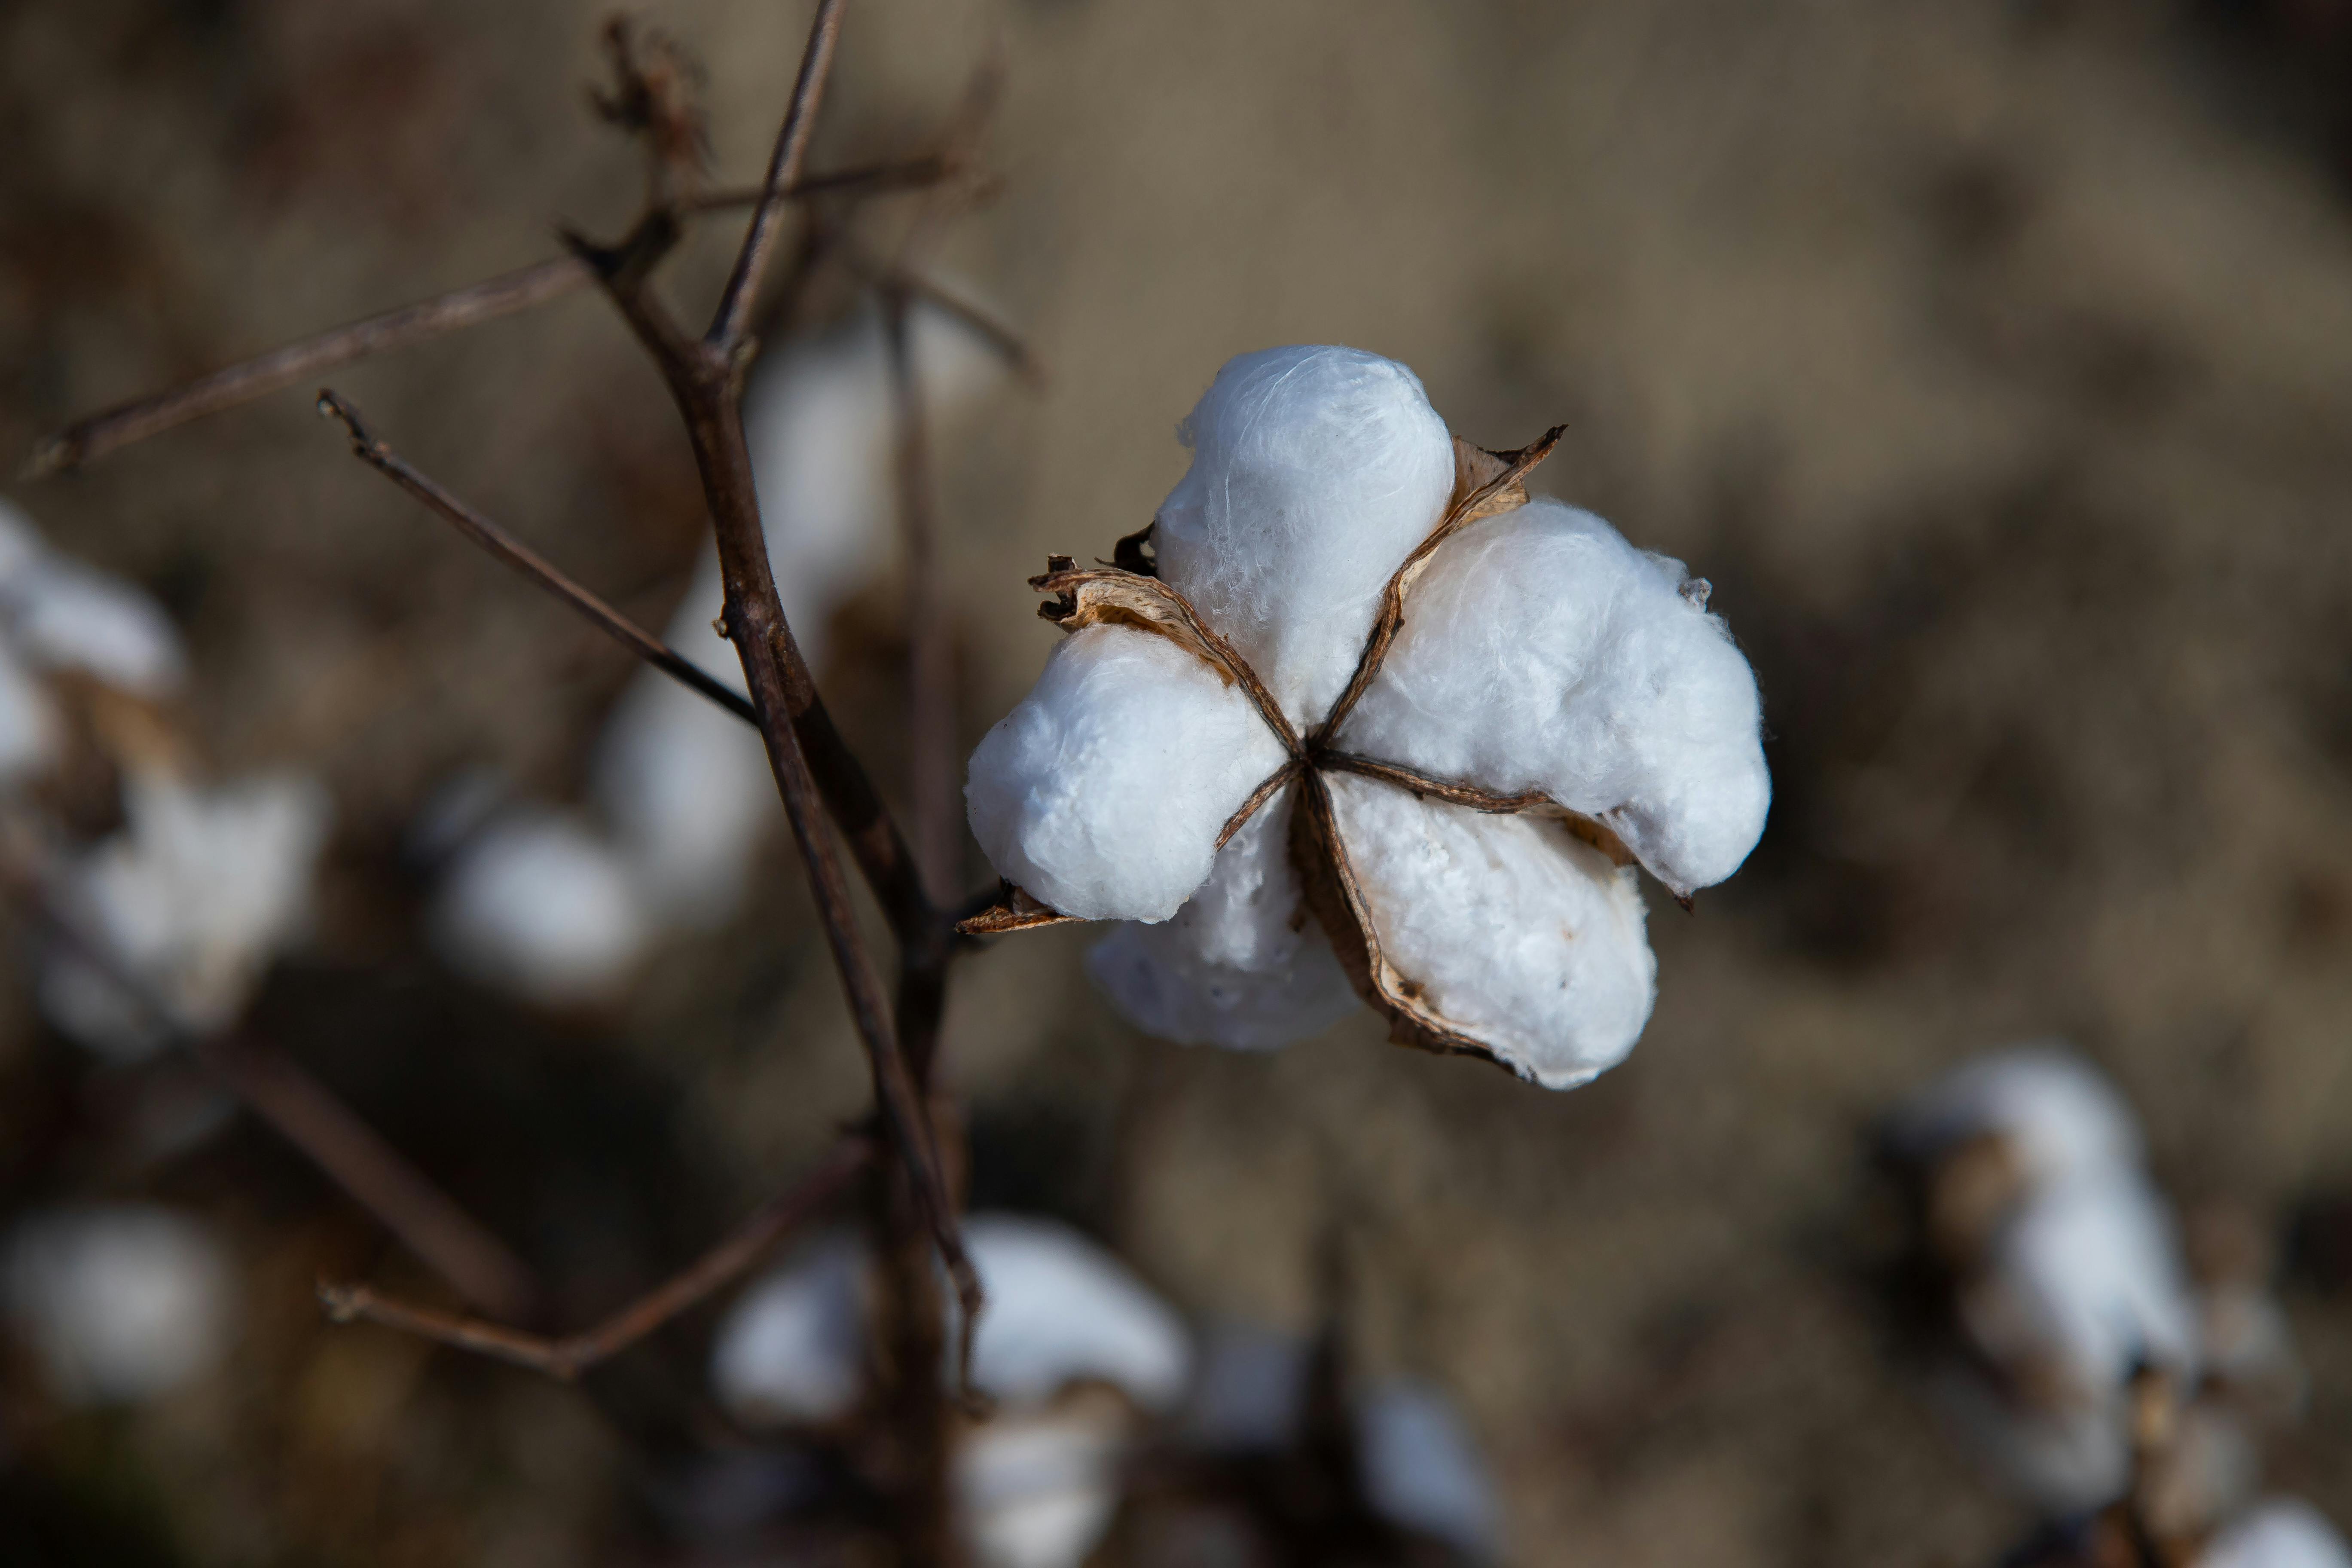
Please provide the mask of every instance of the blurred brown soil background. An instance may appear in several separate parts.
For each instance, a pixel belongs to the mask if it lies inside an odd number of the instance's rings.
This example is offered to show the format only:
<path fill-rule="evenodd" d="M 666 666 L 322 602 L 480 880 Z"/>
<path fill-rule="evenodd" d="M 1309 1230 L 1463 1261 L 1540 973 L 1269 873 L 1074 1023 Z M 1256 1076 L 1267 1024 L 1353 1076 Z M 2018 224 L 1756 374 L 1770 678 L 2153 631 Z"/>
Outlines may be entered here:
<path fill-rule="evenodd" d="M 1778 799 L 1751 864 L 1688 917 L 1652 892 L 1661 1005 L 1630 1063 L 1568 1096 L 1387 1047 L 1370 1016 L 1273 1058 L 1153 1044 L 1118 1025 L 1077 973 L 1084 931 L 1004 941 L 959 971 L 947 1071 L 970 1101 L 976 1200 L 1056 1211 L 1102 1234 L 1189 1312 L 1311 1327 L 1336 1277 L 1360 1357 L 1436 1378 L 1463 1402 L 1506 1489 L 1514 1561 L 1532 1564 L 1983 1564 L 2020 1524 L 1927 1415 L 1871 1284 L 1883 1237 L 1863 1153 L 1870 1117 L 1945 1061 L 2022 1037 L 2063 1034 L 2110 1070 L 2148 1121 L 2158 1173 L 2178 1199 L 2245 1204 L 2279 1237 L 2315 1401 L 2270 1474 L 2352 1525 L 2352 1285 L 2326 1223 L 2352 1153 L 2352 166 L 2343 137 L 2352 15 L 2342 4 L 1658 0 L 1647 5 L 858 0 L 815 163 L 919 148 L 993 41 L 1009 74 L 990 155 L 1006 186 L 951 247 L 954 269 L 1032 335 L 1051 383 L 994 399 L 949 441 L 940 480 L 972 740 L 1021 693 L 1053 640 L 1022 583 L 1049 550 L 1090 556 L 1144 522 L 1186 461 L 1171 432 L 1227 355 L 1280 342 L 1346 342 L 1409 362 L 1456 432 L 1496 447 L 1570 425 L 1540 482 L 1707 576 L 1764 685 Z M 294 761 L 323 769 L 341 813 L 327 912 L 312 952 L 272 983 L 259 1017 L 557 1281 L 565 1320 L 583 1322 L 682 1262 L 863 1107 L 866 1074 L 788 858 L 730 932 L 677 946 L 615 1015 L 537 1021 L 446 978 L 421 948 L 399 836 L 433 785 L 470 763 L 568 796 L 626 658 L 461 544 L 352 460 L 297 391 L 9 494 L 60 544 L 153 587 L 194 640 L 193 725 L 222 768 Z M 303 334 L 551 254 L 556 222 L 614 230 L 638 192 L 633 153 L 584 111 L 602 4 L 22 0 L 0 9 L 0 453 L 81 413 Z M 416 1268 L 264 1132 L 250 1127 L 159 1167 L 109 1161 L 106 1093 L 13 994 L 1 1007 L 0 1162 L 16 1203 L 49 1191 L 162 1193 L 229 1226 L 246 1269 L 246 1331 L 226 1371 L 135 1418 L 80 1416 L 11 1458 L 10 1509 L 114 1543 L 90 1561 L 516 1565 L 641 1562 L 645 1498 L 611 1432 L 578 1394 L 367 1329 L 321 1325 L 309 1290 L 320 1272 L 418 1282 Z M 413 458 L 654 626 L 683 593 L 702 520 L 686 447 L 655 376 L 600 301 L 586 296 L 331 378 Z M 807 18 L 801 4 L 682 0 L 639 8 L 705 64 L 719 177 L 756 177 Z M 827 682 L 854 736 L 894 779 L 895 595 L 886 582 L 844 610 Z M 679 288 L 709 289 L 732 239 L 724 225 L 691 252 Z M 694 1368 L 706 1315 L 644 1353 Z"/>

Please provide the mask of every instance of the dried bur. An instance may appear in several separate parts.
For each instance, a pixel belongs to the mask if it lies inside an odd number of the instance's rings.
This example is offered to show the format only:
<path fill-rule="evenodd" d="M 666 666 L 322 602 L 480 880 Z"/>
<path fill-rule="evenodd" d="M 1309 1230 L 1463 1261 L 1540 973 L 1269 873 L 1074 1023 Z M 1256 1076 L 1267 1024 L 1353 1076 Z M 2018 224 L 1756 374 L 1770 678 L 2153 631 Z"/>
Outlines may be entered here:
<path fill-rule="evenodd" d="M 1244 1048 L 1271 1047 L 1318 1032 L 1365 1000 L 1387 1017 L 1398 1043 L 1488 1059 L 1547 1088 L 1574 1087 L 1623 1058 L 1648 1020 L 1655 983 L 1634 867 L 1648 868 L 1681 900 L 1736 870 L 1759 837 L 1769 797 L 1753 672 L 1679 563 L 1635 550 L 1600 519 L 1526 491 L 1559 430 L 1517 451 L 1488 452 L 1452 437 L 1407 368 L 1358 350 L 1307 346 L 1245 354 L 1227 364 L 1181 431 L 1195 459 L 1147 530 L 1118 541 L 1113 562 L 1085 568 L 1059 556 L 1032 584 L 1064 634 L 1031 696 L 986 737 L 971 759 L 966 796 L 974 832 L 1005 882 L 1005 897 L 961 929 L 986 934 L 1079 919 L 1125 921 L 1089 958 L 1094 975 L 1133 1022 L 1157 1035 Z"/>

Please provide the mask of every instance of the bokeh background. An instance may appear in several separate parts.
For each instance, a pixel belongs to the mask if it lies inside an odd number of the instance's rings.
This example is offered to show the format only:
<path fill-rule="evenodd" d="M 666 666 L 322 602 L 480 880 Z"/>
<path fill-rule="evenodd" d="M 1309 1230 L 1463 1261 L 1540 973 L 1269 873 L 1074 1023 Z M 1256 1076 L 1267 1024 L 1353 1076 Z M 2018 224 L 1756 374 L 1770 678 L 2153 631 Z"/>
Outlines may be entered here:
<path fill-rule="evenodd" d="M 857 0 L 816 163 L 920 147 L 992 48 L 1007 72 L 988 154 L 1003 194 L 954 233 L 940 263 L 1021 326 L 1050 375 L 985 397 L 946 434 L 939 481 L 970 742 L 1025 689 L 1053 638 L 1022 582 L 1049 550 L 1089 556 L 1143 523 L 1185 464 L 1172 428 L 1227 355 L 1279 342 L 1346 342 L 1409 362 L 1456 432 L 1493 447 L 1570 426 L 1539 480 L 1703 574 L 1760 674 L 1778 798 L 1754 859 L 1689 917 L 1653 896 L 1661 1004 L 1630 1062 L 1571 1095 L 1387 1047 L 1370 1015 L 1270 1058 L 1159 1045 L 1121 1026 L 1081 978 L 1082 930 L 1003 941 L 958 972 L 945 1073 L 968 1101 L 976 1197 L 1063 1215 L 1107 1239 L 1188 1312 L 1311 1330 L 1341 1294 L 1352 1352 L 1448 1388 L 1494 1464 L 1522 1563 L 1978 1564 L 2021 1523 L 1929 1418 L 1873 1285 L 1886 1228 L 1864 1157 L 1871 1118 L 1946 1061 L 2020 1037 L 2065 1036 L 2109 1070 L 2148 1121 L 2158 1174 L 2179 1199 L 2242 1205 L 2276 1239 L 2315 1398 L 2271 1475 L 2352 1522 L 2352 10 L 2334 0 L 1517 4 Z M 318 931 L 260 996 L 259 1022 L 518 1246 L 583 1321 L 686 1260 L 864 1107 L 865 1070 L 787 851 L 768 844 L 753 909 L 719 934 L 678 939 L 620 1005 L 550 1018 L 453 979 L 425 947 L 404 834 L 438 783 L 479 765 L 555 799 L 572 795 L 626 658 L 463 546 L 352 460 L 299 390 L 8 494 L 58 543 L 152 587 L 193 641 L 187 725 L 223 770 L 293 762 L 324 773 L 340 816 Z M 551 252 L 557 223 L 616 230 L 638 192 L 635 155 L 586 112 L 600 3 L 16 0 L 0 25 L 0 452 L 92 407 Z M 232 1236 L 244 1302 L 233 1360 L 201 1384 L 130 1415 L 47 1411 L 16 1377 L 0 1506 L 61 1562 L 560 1564 L 644 1561 L 632 1456 L 587 1401 L 533 1376 L 318 1319 L 315 1276 L 422 1277 L 363 1215 L 252 1124 L 164 1161 L 124 1157 L 109 1110 L 134 1092 L 46 1032 L 17 978 L 0 1003 L 0 1172 L 11 1206 L 63 1194 L 163 1195 Z M 416 460 L 652 624 L 683 593 L 703 523 L 688 454 L 656 379 L 600 301 L 585 296 L 333 377 Z M 704 64 L 717 173 L 756 177 L 807 19 L 803 4 L 681 0 L 638 8 Z M 824 679 L 849 730 L 896 787 L 899 647 L 888 573 L 838 607 Z M 724 229 L 687 254 L 677 288 L 699 299 L 732 243 Z M 694 1368 L 707 1313 L 643 1353 Z"/>

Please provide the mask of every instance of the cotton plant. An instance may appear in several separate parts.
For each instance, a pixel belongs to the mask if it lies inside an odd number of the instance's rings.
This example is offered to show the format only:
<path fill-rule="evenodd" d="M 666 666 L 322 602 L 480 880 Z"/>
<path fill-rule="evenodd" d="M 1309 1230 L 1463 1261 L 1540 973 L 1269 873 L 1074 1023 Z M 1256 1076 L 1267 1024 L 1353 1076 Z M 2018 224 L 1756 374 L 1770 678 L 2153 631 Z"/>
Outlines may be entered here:
<path fill-rule="evenodd" d="M 1064 1225 L 1030 1216 L 982 1212 L 966 1220 L 965 1245 L 989 1298 L 971 1342 L 971 1384 L 992 1405 L 986 1419 L 961 1423 L 955 1437 L 950 1483 L 958 1528 L 968 1553 L 983 1568 L 1076 1568 L 1106 1534 L 1119 1504 L 1121 1468 L 1146 1420 L 1174 1409 L 1191 1382 L 1193 1348 L 1184 1322 L 1108 1252 Z M 843 1234 L 823 1237 L 748 1290 L 719 1327 L 712 1354 L 712 1384 L 721 1402 L 747 1426 L 825 1432 L 854 1421 L 871 1389 L 867 1300 L 876 1288 L 871 1254 L 864 1238 Z"/>
<path fill-rule="evenodd" d="M 217 784 L 199 778 L 164 707 L 185 681 L 188 658 L 168 615 L 143 591 L 52 549 L 23 514 L 0 502 L 0 797 L 21 846 L 38 845 L 46 866 L 44 894 L 61 926 L 40 946 L 37 994 L 44 1013 L 62 1030 L 102 1055 L 129 1061 L 156 1050 L 174 1029 L 206 1034 L 233 1020 L 270 962 L 305 930 L 318 858 L 331 822 L 331 804 L 317 781 L 299 773 L 268 773 Z M 77 843 L 34 786 L 59 773 L 77 729 L 92 738 L 119 777 L 121 828 L 95 843 Z"/>
<path fill-rule="evenodd" d="M 2032 1562 L 2104 1563 L 2102 1542 L 2134 1532 L 2167 1543 L 2167 1561 L 2199 1565 L 2304 1562 L 2285 1546 L 2309 1535 L 2255 1504 L 2261 1468 L 2252 1422 L 2291 1409 L 2299 1370 L 2282 1317 L 2243 1257 L 2193 1284 L 2171 1208 L 2148 1175 L 2137 1121 L 2112 1087 L 2083 1059 L 2054 1045 L 2035 1045 L 1969 1061 L 1911 1098 L 1889 1123 L 1891 1150 L 1916 1177 L 1925 1244 L 1945 1289 L 1944 1308 L 1954 1352 L 1935 1383 L 1941 1405 L 1979 1457 L 2049 1523 L 2056 1547 Z"/>
<path fill-rule="evenodd" d="M 1032 693 L 986 736 L 971 759 L 966 795 L 972 831 L 1011 891 L 970 930 L 996 931 L 1062 919 L 1124 921 L 1091 954 L 1093 976 L 1140 1028 L 1174 1038 L 1265 1048 L 1318 1033 L 1364 1000 L 1384 1015 L 1400 1042 L 1487 1058 L 1549 1088 L 1578 1086 L 1624 1058 L 1651 1015 L 1655 978 L 1637 865 L 1682 900 L 1733 873 L 1758 840 L 1769 800 L 1755 677 L 1696 580 L 1676 561 L 1636 549 L 1601 519 L 1524 489 L 1558 432 L 1520 452 L 1489 453 L 1451 436 L 1410 369 L 1347 347 L 1285 347 L 1228 362 L 1179 432 L 1193 460 L 1145 531 L 1120 542 L 1116 564 L 1087 568 L 1057 556 L 1034 583 L 1063 633 Z"/>
<path fill-rule="evenodd" d="M 14 1330 L 34 1352 L 56 1396 L 72 1405 L 132 1404 L 162 1396 L 211 1370 L 227 1352 L 234 1326 L 233 1271 L 225 1247 L 205 1226 L 171 1209 L 147 1204 L 116 1204 L 37 1210 L 17 1222 L 0 1254 L 0 1295 Z"/>
<path fill-rule="evenodd" d="M 536 1005 L 556 1008 L 604 1005 L 625 990 L 664 934 L 721 925 L 740 910 L 756 858 L 751 850 L 784 821 L 757 733 L 658 671 L 641 670 L 625 689 L 594 745 L 582 810 L 523 802 L 492 814 L 448 856 L 428 921 L 438 950 L 459 970 Z M 744 421 L 774 579 L 788 622 L 811 665 L 823 667 L 832 614 L 885 567 L 891 555 L 893 404 L 883 322 L 867 309 L 824 333 L 789 342 L 753 369 Z M 930 420 L 943 424 L 970 408 L 999 378 L 998 361 L 967 326 L 938 308 L 919 302 L 908 310 L 909 348 Z M 667 643 L 723 685 L 742 692 L 744 677 L 731 646 L 711 635 L 722 595 L 717 549 L 707 544 L 667 634 Z"/>

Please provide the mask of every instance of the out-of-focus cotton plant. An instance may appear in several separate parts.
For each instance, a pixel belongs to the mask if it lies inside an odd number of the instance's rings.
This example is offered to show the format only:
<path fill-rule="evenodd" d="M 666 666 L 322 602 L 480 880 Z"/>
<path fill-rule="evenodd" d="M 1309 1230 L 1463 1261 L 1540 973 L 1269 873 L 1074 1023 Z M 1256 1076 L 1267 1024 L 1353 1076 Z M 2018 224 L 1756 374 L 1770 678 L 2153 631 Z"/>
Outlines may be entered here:
<path fill-rule="evenodd" d="M 44 894 L 60 927 L 43 946 L 37 993 L 43 1010 L 61 1029 L 100 1053 L 127 1060 L 151 1053 L 175 1030 L 209 1034 L 235 1019 L 268 963 L 306 929 L 317 862 L 331 822 L 331 802 L 315 779 L 280 772 L 212 785 L 200 780 L 184 742 L 160 707 L 184 679 L 187 658 L 168 616 L 141 590 L 52 551 L 18 512 L 0 508 L 0 785 L 20 847 L 37 850 L 47 869 Z M 35 787 L 65 765 L 69 734 L 96 746 L 117 784 L 121 827 L 95 843 L 79 843 Z"/>
<path fill-rule="evenodd" d="M 2300 1373 L 2283 1320 L 2242 1245 L 2205 1249 L 2231 1255 L 2194 1288 L 2170 1207 L 2147 1173 L 2141 1135 L 2128 1107 L 2085 1061 L 2046 1045 L 1967 1062 L 1916 1096 L 1889 1123 L 1890 1148 L 1915 1180 L 1923 1246 L 1939 1283 L 1950 1354 L 1936 1383 L 1942 1404 L 1979 1457 L 2045 1518 L 2054 1545 L 2028 1560 L 2051 1564 L 2106 1563 L 2105 1542 L 2128 1536 L 2163 1542 L 2168 1563 L 2301 1563 L 2304 1514 L 2274 1526 L 2252 1503 L 2261 1470 L 2250 1422 L 2293 1409 Z"/>
<path fill-rule="evenodd" d="M 450 856 L 430 917 L 437 949 L 459 970 L 540 1005 L 603 1004 L 624 990 L 663 932 L 719 926 L 740 909 L 759 845 L 784 821 L 757 733 L 660 672 L 642 670 L 625 689 L 593 749 L 584 810 L 570 813 L 522 803 L 489 816 Z M 754 369 L 744 421 L 774 581 L 790 624 L 811 665 L 823 668 L 834 613 L 891 560 L 893 401 L 881 320 L 865 310 L 822 335 L 790 341 Z M 1001 363 L 961 321 L 919 301 L 909 309 L 910 346 L 929 420 L 950 423 L 1002 377 Z M 722 597 L 718 552 L 708 544 L 666 635 L 668 644 L 730 689 L 745 690 L 735 652 L 710 631 Z"/>
<path fill-rule="evenodd" d="M 1139 1026 L 1177 1038 L 1261 1048 L 1317 1033 L 1362 998 L 1386 1015 L 1399 1041 L 1489 1058 L 1549 1088 L 1579 1085 L 1622 1058 L 1649 1018 L 1655 985 L 1636 863 L 1682 898 L 1732 874 L 1759 838 L 1769 798 L 1753 674 L 1682 563 L 1637 550 L 1593 515 L 1526 493 L 1521 481 L 1549 446 L 1489 454 L 1452 437 L 1405 366 L 1349 348 L 1295 346 L 1244 355 L 1226 364 L 1180 431 L 1194 459 L 1144 534 L 1121 542 L 1117 566 L 1083 570 L 1061 557 L 1033 585 L 1053 596 L 1043 611 L 1066 633 L 1029 697 L 989 733 L 971 758 L 966 795 L 975 837 L 1014 893 L 972 930 L 1003 930 L 1059 917 L 1126 921 L 1093 954 L 1092 973 Z"/>
<path fill-rule="evenodd" d="M 959 1525 L 972 1557 L 986 1568 L 1076 1568 L 1101 1538 L 1118 1505 L 1120 1468 L 1146 1418 L 1172 1410 L 1192 1379 L 1192 1341 L 1181 1320 L 1106 1251 L 1064 1225 L 1026 1216 L 982 1213 L 966 1221 L 967 1249 L 990 1300 L 972 1341 L 971 1384 L 993 1404 L 986 1418 L 961 1424 L 951 1470 Z M 859 1237 L 825 1237 L 750 1289 L 721 1325 L 713 1348 L 712 1382 L 722 1402 L 749 1426 L 837 1431 L 872 1391 L 867 1298 L 876 1288 L 869 1251 Z"/>
<path fill-rule="evenodd" d="M 40 1211 L 20 1221 L 6 1241 L 4 1281 L 9 1318 L 37 1353 L 58 1396 L 69 1404 L 109 1404 L 141 1401 L 161 1395 L 214 1367 L 227 1347 L 232 1329 L 232 1270 L 221 1245 L 200 1225 L 168 1209 L 148 1205 L 114 1205 Z"/>

